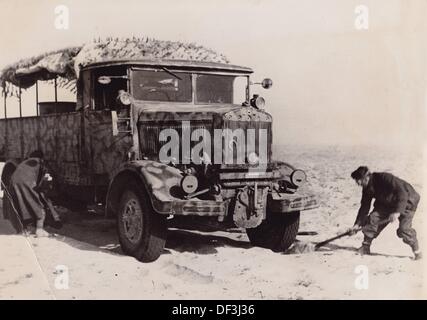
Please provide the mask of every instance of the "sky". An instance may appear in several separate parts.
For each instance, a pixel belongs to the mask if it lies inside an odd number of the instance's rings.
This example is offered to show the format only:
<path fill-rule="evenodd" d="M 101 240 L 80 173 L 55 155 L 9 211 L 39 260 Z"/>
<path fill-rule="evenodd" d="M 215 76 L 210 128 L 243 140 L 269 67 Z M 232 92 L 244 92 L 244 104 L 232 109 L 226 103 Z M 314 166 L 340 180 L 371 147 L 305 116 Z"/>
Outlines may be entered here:
<path fill-rule="evenodd" d="M 267 90 L 257 87 L 253 89 L 267 100 L 266 108 L 273 116 L 274 135 L 273 142 L 277 144 L 344 145 L 391 145 L 406 148 L 417 148 L 424 144 L 426 134 L 427 70 L 427 18 L 427 0 L 264 0 L 204 1 L 188 0 L 174 1 L 158 0 L 154 1 L 140 0 L 102 1 L 62 0 L 10 1 L 0 0 L 0 68 L 17 60 L 47 51 L 88 42 L 95 38 L 145 36 L 165 40 L 195 42 L 225 54 L 233 64 L 248 66 L 254 69 L 253 81 L 257 82 L 266 77 L 273 79 L 273 87 Z M 69 30 L 55 30 L 55 8 L 59 5 L 66 5 L 70 10 Z M 362 4 L 368 9 L 368 28 L 360 30 L 355 25 L 361 15 L 354 10 Z M 30 91 L 24 95 L 24 113 L 34 111 L 34 104 Z M 51 92 L 41 97 L 50 100 Z"/>

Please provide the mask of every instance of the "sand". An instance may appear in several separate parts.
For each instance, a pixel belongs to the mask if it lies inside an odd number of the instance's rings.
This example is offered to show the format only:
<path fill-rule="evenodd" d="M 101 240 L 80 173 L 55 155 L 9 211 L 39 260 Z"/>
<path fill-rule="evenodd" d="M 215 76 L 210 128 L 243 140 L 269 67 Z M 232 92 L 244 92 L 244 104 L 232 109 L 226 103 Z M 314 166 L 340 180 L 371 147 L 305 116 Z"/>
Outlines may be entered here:
<path fill-rule="evenodd" d="M 227 232 L 206 232 L 170 229 L 164 254 L 155 263 L 143 264 L 123 254 L 118 244 L 114 221 L 104 219 L 101 214 L 94 212 L 62 212 L 67 218 L 66 225 L 55 238 L 38 238 L 14 235 L 7 222 L 0 219 L 0 299 L 414 299 L 427 298 L 424 273 L 425 261 L 413 261 L 411 250 L 396 237 L 397 224 L 389 225 L 372 246 L 373 256 L 360 256 L 354 252 L 363 239 L 361 234 L 340 239 L 319 251 L 305 254 L 282 254 L 251 246 L 243 230 L 231 229 Z M 373 170 L 390 171 L 411 182 L 418 191 L 423 195 L 422 156 L 415 154 L 402 156 L 399 152 L 372 148 L 304 147 L 275 147 L 276 158 L 287 161 L 307 171 L 309 178 L 308 188 L 318 193 L 321 203 L 320 208 L 302 213 L 300 232 L 317 232 L 314 236 L 298 235 L 297 241 L 315 242 L 333 236 L 351 226 L 354 221 L 360 199 L 360 190 L 349 178 L 350 172 L 361 163 L 371 166 Z M 424 241 L 423 224 L 425 206 L 423 198 L 413 224 Z M 360 279 L 361 272 L 367 272 L 367 278 Z M 63 280 L 68 278 L 68 290 Z"/>

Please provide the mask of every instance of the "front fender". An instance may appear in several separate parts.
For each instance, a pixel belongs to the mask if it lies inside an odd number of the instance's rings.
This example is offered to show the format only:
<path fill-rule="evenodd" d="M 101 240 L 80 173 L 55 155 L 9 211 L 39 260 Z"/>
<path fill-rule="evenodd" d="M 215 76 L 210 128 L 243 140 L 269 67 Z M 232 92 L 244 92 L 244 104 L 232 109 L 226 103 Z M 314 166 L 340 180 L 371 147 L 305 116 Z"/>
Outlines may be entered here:
<path fill-rule="evenodd" d="M 182 177 L 182 172 L 178 169 L 156 161 L 150 160 L 137 160 L 124 163 L 116 172 L 110 182 L 107 194 L 106 216 L 114 215 L 118 208 L 117 207 L 123 190 L 126 186 L 128 179 L 135 179 L 145 187 L 153 208 L 157 212 L 163 214 L 171 214 L 173 210 L 171 205 L 176 198 L 173 195 L 173 188 L 179 188 Z"/>

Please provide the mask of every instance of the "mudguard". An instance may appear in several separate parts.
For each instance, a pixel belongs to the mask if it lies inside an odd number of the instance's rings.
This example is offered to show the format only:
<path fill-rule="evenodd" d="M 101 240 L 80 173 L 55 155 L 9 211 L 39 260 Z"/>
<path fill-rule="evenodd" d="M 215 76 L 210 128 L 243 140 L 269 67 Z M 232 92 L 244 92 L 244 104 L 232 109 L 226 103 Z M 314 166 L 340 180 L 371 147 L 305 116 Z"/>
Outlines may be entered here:
<path fill-rule="evenodd" d="M 151 202 L 153 208 L 157 213 L 164 214 L 193 215 L 216 216 L 225 214 L 225 206 L 223 201 L 201 200 L 197 199 L 185 200 L 179 196 L 181 188 L 180 183 L 183 175 L 179 169 L 153 160 L 138 160 L 125 163 L 117 170 L 109 185 L 107 196 L 106 215 L 110 216 L 117 212 L 117 207 L 120 200 L 121 193 L 126 186 L 127 179 L 137 179 L 145 187 Z"/>

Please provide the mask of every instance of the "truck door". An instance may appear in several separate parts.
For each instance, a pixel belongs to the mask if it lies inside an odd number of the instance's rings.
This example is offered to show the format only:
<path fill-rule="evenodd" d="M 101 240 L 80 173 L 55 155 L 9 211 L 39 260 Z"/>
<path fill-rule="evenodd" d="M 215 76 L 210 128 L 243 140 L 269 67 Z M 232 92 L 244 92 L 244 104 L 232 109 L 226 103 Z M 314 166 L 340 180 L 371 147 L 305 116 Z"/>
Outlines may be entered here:
<path fill-rule="evenodd" d="M 131 136 L 125 133 L 120 133 L 115 136 L 113 135 L 112 112 L 117 110 L 118 106 L 116 100 L 119 90 L 127 90 L 126 69 L 120 70 L 107 70 L 103 68 L 91 72 L 91 87 L 90 94 L 91 96 L 90 103 L 84 112 L 85 150 L 94 185 L 107 185 L 111 174 L 127 159 L 127 154 L 132 144 Z M 100 76 L 111 76 L 111 82 L 107 84 L 98 82 Z"/>

